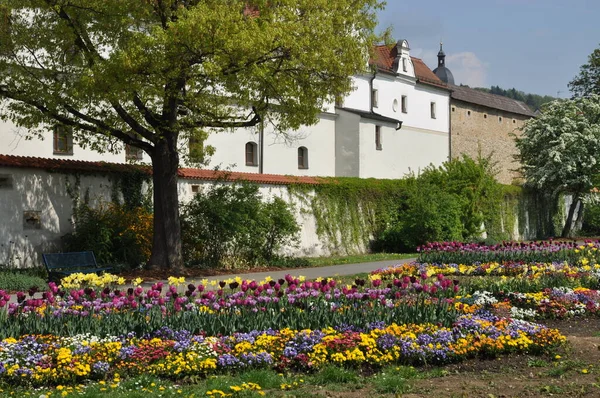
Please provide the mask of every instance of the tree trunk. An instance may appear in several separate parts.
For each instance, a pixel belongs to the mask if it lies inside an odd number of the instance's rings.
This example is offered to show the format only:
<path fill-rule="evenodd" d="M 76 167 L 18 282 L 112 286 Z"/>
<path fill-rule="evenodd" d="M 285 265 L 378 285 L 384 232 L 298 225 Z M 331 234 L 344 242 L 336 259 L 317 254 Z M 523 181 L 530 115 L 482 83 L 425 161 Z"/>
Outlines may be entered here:
<path fill-rule="evenodd" d="M 579 200 L 579 194 L 575 194 L 574 193 L 572 202 L 570 206 L 568 214 L 567 219 L 563 228 L 561 235 L 562 238 L 566 238 L 571 236 L 572 231 L 574 214 L 578 204 Z"/>
<path fill-rule="evenodd" d="M 180 272 L 183 268 L 183 264 L 178 195 L 178 177 L 179 157 L 176 146 L 176 137 L 172 137 L 168 137 L 155 144 L 152 156 L 154 212 L 154 230 L 151 256 L 148 264 L 150 268 L 170 269 L 174 273 Z"/>

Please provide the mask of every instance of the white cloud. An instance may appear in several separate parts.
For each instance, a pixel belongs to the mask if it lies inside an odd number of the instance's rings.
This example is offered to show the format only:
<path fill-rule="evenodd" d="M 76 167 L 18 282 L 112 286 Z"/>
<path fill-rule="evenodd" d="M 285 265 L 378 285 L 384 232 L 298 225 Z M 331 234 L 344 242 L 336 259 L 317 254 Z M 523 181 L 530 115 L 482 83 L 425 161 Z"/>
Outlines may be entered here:
<path fill-rule="evenodd" d="M 446 64 L 452 73 L 456 84 L 464 84 L 473 87 L 487 87 L 487 71 L 488 65 L 480 60 L 473 52 L 462 52 L 460 53 L 447 55 L 446 60 Z"/>

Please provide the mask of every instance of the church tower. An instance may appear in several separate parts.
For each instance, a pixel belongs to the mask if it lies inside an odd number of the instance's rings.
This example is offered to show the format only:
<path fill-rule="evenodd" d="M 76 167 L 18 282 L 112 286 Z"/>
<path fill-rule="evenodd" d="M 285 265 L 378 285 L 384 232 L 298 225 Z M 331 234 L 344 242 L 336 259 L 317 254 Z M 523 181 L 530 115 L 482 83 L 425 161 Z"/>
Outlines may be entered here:
<path fill-rule="evenodd" d="M 439 79 L 448 84 L 454 85 L 454 79 L 453 75 L 449 69 L 445 65 L 445 58 L 446 56 L 443 50 L 443 43 L 440 42 L 440 49 L 438 53 L 438 67 L 432 71 Z"/>

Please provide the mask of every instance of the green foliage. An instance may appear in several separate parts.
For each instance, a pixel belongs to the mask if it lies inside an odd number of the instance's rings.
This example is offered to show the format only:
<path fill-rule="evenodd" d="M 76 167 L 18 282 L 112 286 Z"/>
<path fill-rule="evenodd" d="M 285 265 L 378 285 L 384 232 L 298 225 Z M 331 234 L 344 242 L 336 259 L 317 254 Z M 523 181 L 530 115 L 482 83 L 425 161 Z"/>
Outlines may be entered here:
<path fill-rule="evenodd" d="M 197 194 L 192 201 L 182 207 L 182 221 L 183 245 L 187 263 L 201 263 L 211 266 L 222 266 L 225 260 L 237 259 L 246 265 L 272 261 L 282 247 L 296 244 L 299 227 L 289 205 L 279 197 L 270 202 L 263 202 L 257 185 L 244 182 L 240 184 L 222 185 L 215 185 L 203 192 Z"/>
<path fill-rule="evenodd" d="M 113 203 L 100 205 L 92 208 L 86 200 L 75 207 L 73 216 L 74 224 L 73 232 L 63 237 L 65 251 L 93 251 L 99 264 L 124 265 L 135 268 L 146 263 L 149 257 L 152 234 L 152 214 L 146 209 L 142 207 L 133 208 Z"/>
<path fill-rule="evenodd" d="M 499 240 L 511 237 L 515 223 L 518 201 L 521 191 L 518 187 L 502 186 L 495 181 L 493 166 L 488 158 L 472 159 L 465 156 L 445 163 L 440 167 L 428 167 L 418 176 L 410 176 L 402 180 L 384 180 L 349 178 L 338 178 L 322 179 L 317 186 L 291 186 L 287 189 L 307 206 L 316 218 L 317 232 L 329 246 L 331 252 L 337 254 L 350 254 L 363 251 L 367 246 L 376 251 L 382 251 L 395 253 L 403 251 L 414 252 L 417 246 L 429 241 L 450 240 L 471 240 L 480 238 L 484 226 L 489 238 Z"/>
<path fill-rule="evenodd" d="M 463 240 L 463 225 L 461 221 L 461 205 L 458 196 L 447 192 L 432 184 L 422 183 L 416 179 L 409 186 L 407 199 L 398 210 L 396 217 L 391 223 L 390 227 L 383 231 L 374 244 L 374 249 L 389 252 L 414 252 L 419 245 L 427 242 L 453 240 Z"/>
<path fill-rule="evenodd" d="M 584 235 L 591 236 L 600 236 L 600 204 L 596 203 L 587 203 L 585 208 L 585 212 L 583 222 L 582 231 Z"/>
<path fill-rule="evenodd" d="M 338 366 L 332 365 L 327 365 L 321 369 L 312 377 L 312 381 L 316 384 L 320 385 L 335 384 L 342 384 L 355 383 L 359 381 L 359 376 L 357 371 L 352 369 L 343 368 Z"/>
<path fill-rule="evenodd" d="M 589 55 L 587 63 L 581 66 L 579 74 L 569 83 L 569 88 L 576 97 L 584 97 L 593 94 L 600 95 L 600 48 L 597 48 Z"/>
<path fill-rule="evenodd" d="M 151 178 L 146 170 L 132 168 L 128 170 L 120 172 L 114 177 L 114 186 L 113 197 L 112 199 L 114 203 L 121 203 L 119 192 L 122 196 L 124 206 L 128 209 L 133 209 L 141 207 L 151 209 L 153 200 L 144 193 L 144 184 L 148 184 L 150 182 Z"/>
<path fill-rule="evenodd" d="M 38 275 L 34 275 L 29 272 L 24 272 L 17 270 L 2 270 L 0 273 L 0 290 L 12 292 L 15 291 L 26 291 L 34 287 L 38 291 L 43 291 L 47 290 L 47 281 Z"/>
<path fill-rule="evenodd" d="M 385 230 L 389 222 L 395 214 L 398 204 L 404 201 L 406 196 L 406 180 L 386 180 L 351 178 L 324 178 L 319 185 L 292 185 L 288 186 L 290 193 L 308 205 L 316 220 L 318 234 L 328 246 L 329 250 L 335 254 L 351 254 L 364 252 L 365 247 L 369 246 L 373 238 Z"/>
<path fill-rule="evenodd" d="M 486 221 L 492 232 L 501 215 L 498 210 L 503 200 L 501 187 L 494 179 L 492 167 L 489 159 L 481 158 L 474 160 L 465 155 L 460 159 L 453 159 L 445 163 L 440 167 L 428 167 L 417 177 L 411 177 L 407 179 L 406 199 L 397 209 L 395 218 L 379 237 L 375 247 L 388 251 L 414 251 L 416 247 L 427 242 L 478 239 L 482 233 L 482 224 Z"/>
<path fill-rule="evenodd" d="M 49 125 L 63 125 L 72 130 L 74 142 L 98 151 L 121 151 L 124 144 L 141 149 L 151 157 L 154 174 L 155 217 L 159 228 L 153 241 L 152 265 L 177 268 L 182 266 L 176 175 L 180 157 L 180 139 L 201 140 L 209 132 L 255 126 L 266 119 L 285 132 L 316 123 L 325 104 L 352 91 L 351 76 L 366 70 L 369 49 L 379 38 L 373 33 L 377 25 L 376 13 L 384 6 L 379 0 L 338 0 L 331 2 L 307 0 L 205 0 L 201 1 L 77 0 L 62 1 L 26 0 L 3 0 L 0 16 L 0 92 L 1 118 L 9 118 L 32 137 L 43 137 Z"/>

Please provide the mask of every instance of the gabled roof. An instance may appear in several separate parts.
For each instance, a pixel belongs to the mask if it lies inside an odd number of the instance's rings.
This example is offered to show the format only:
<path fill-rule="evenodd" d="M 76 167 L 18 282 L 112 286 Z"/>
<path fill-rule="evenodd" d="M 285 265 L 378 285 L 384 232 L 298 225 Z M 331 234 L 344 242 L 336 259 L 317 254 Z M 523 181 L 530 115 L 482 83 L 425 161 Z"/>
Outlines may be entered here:
<path fill-rule="evenodd" d="M 0 167 L 31 168 L 55 172 L 109 173 L 119 173 L 137 170 L 152 174 L 152 169 L 148 166 L 114 163 L 44 158 L 7 155 L 0 155 Z M 220 180 L 233 181 L 240 180 L 264 184 L 286 185 L 295 184 L 309 184 L 311 185 L 320 184 L 321 179 L 317 177 L 293 176 L 220 171 L 190 168 L 180 168 L 178 172 L 178 177 L 186 179 L 211 181 Z"/>
<path fill-rule="evenodd" d="M 536 116 L 525 103 L 506 97 L 485 92 L 473 89 L 468 87 L 451 85 L 451 97 L 452 99 L 475 104 L 484 106 L 489 108 L 501 110 L 512 113 L 531 117 Z"/>
<path fill-rule="evenodd" d="M 375 66 L 382 71 L 392 73 L 397 73 L 393 69 L 393 64 L 398 51 L 396 46 L 391 47 L 386 45 L 379 45 L 374 48 L 374 53 L 373 57 L 370 61 L 370 64 Z M 438 78 L 427 66 L 420 58 L 411 57 L 414 67 L 416 79 L 422 83 L 436 86 L 442 88 L 447 88 L 447 85 Z"/>
<path fill-rule="evenodd" d="M 358 115 L 364 118 L 370 119 L 372 120 L 385 122 L 395 124 L 401 124 L 402 121 L 382 115 L 373 112 L 350 108 L 337 108 L 345 111 Z"/>

